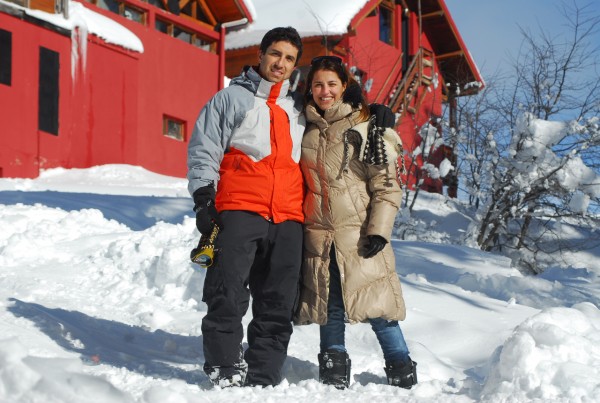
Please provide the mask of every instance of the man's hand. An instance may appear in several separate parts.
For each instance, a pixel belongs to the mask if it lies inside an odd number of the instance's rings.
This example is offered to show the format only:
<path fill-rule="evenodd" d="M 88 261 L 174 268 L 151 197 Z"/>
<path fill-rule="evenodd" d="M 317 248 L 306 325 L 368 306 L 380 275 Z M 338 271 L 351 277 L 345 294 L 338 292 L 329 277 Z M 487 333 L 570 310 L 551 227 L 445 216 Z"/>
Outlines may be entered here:
<path fill-rule="evenodd" d="M 370 241 L 366 247 L 365 258 L 370 258 L 374 256 L 382 250 L 383 250 L 387 242 L 384 238 L 378 235 L 370 235 L 366 238 Z"/>
<path fill-rule="evenodd" d="M 396 121 L 395 115 L 390 108 L 384 105 L 375 103 L 369 105 L 370 115 L 375 117 L 375 126 L 383 128 L 394 128 Z"/>
<path fill-rule="evenodd" d="M 211 232 L 214 225 L 216 225 L 221 229 L 223 228 L 219 214 L 215 206 L 215 191 L 214 186 L 210 185 L 199 188 L 194 192 L 193 197 L 195 204 L 194 210 L 196 213 L 196 225 L 201 234 L 208 236 Z"/>

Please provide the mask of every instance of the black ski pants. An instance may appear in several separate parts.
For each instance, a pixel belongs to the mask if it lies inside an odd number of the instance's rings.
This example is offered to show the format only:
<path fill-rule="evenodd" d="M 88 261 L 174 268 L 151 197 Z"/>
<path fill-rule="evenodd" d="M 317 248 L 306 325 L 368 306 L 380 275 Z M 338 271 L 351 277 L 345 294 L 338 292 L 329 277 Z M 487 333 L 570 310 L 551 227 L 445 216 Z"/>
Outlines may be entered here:
<path fill-rule="evenodd" d="M 220 215 L 224 227 L 216 239 L 217 256 L 214 265 L 207 270 L 202 300 L 208 305 L 208 311 L 202 321 L 203 347 L 206 364 L 213 367 L 230 367 L 241 361 L 241 345 L 243 337 L 242 319 L 248 308 L 251 295 L 253 318 L 247 329 L 248 348 L 243 356 L 248 366 L 246 382 L 252 385 L 277 385 L 281 380 L 281 372 L 287 353 L 288 344 L 293 330 L 291 321 L 297 297 L 302 254 L 303 229 L 301 222 L 289 221 L 275 224 L 254 213 L 242 211 L 224 211 Z"/>

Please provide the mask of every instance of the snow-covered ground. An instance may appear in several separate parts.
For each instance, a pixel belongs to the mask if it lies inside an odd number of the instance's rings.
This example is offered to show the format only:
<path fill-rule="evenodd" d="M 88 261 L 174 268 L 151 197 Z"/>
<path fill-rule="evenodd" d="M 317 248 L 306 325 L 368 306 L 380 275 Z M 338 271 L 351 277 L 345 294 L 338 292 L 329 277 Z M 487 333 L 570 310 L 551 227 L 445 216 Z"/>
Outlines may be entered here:
<path fill-rule="evenodd" d="M 513 402 L 537 401 L 600 402 L 600 251 L 588 251 L 577 257 L 578 264 L 566 270 L 552 269 L 537 277 L 524 276 L 503 257 L 448 243 L 466 229 L 469 220 L 462 207 L 438 195 L 420 195 L 414 215 L 421 219 L 420 235 L 393 241 L 408 311 L 407 320 L 401 323 L 413 359 L 418 362 L 419 384 L 410 391 L 386 385 L 380 348 L 368 324 L 347 326 L 347 345 L 352 362 L 351 388 L 342 391 L 317 383 L 318 326 L 295 327 L 284 371 L 285 380 L 275 388 L 213 389 L 200 368 L 203 362 L 201 320 L 206 308 L 201 299 L 204 271 L 197 271 L 189 261 L 189 252 L 198 239 L 185 180 L 154 174 L 134 166 L 110 165 L 83 170 L 54 169 L 45 172 L 36 180 L 0 178 L 0 402 L 142 402 L 149 403 L 229 401 L 266 402 L 344 401 Z M 446 243 L 422 242 L 425 235 Z"/>

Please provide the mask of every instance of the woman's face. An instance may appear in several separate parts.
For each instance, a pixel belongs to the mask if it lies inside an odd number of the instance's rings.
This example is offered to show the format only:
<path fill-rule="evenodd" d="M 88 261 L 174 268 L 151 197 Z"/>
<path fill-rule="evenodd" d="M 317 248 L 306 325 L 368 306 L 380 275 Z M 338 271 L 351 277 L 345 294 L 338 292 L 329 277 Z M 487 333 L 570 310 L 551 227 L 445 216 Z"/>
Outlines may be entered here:
<path fill-rule="evenodd" d="M 314 74 L 311 86 L 312 93 L 314 102 L 320 109 L 324 111 L 330 108 L 336 101 L 340 99 L 347 86 L 342 83 L 336 72 L 328 70 L 317 70 Z"/>

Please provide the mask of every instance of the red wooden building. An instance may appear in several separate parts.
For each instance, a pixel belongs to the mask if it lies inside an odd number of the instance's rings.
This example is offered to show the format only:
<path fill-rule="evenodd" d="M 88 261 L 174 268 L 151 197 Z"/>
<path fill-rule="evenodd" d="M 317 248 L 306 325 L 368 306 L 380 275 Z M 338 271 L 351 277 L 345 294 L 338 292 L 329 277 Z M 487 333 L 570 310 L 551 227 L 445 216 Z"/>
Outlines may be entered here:
<path fill-rule="evenodd" d="M 275 26 L 295 25 L 303 37 L 304 52 L 299 69 L 305 73 L 312 57 L 324 54 L 340 55 L 363 85 L 371 102 L 387 103 L 397 114 L 399 131 L 406 149 L 405 162 L 411 174 L 406 178 L 410 187 L 418 183 L 427 190 L 441 192 L 442 180 L 428 177 L 423 166 L 438 165 L 444 158 L 453 159 L 452 139 L 446 139 L 446 144 L 432 148 L 420 133 L 426 132 L 444 136 L 442 128 L 430 129 L 436 125 L 445 103 L 451 110 L 456 97 L 476 93 L 483 85 L 480 75 L 463 42 L 443 0 L 345 0 L 342 8 L 336 0 L 271 1 L 265 0 L 183 0 L 54 0 L 11 0 L 12 4 L 0 3 L 0 177 L 36 177 L 41 169 L 56 167 L 79 168 L 111 163 L 139 165 L 158 173 L 185 177 L 187 143 L 199 110 L 211 96 L 223 86 L 223 76 L 235 77 L 244 65 L 257 63 L 258 43 L 266 31 Z M 451 194 L 455 180 L 450 174 L 445 180 Z M 255 22 L 250 10 L 254 9 L 258 17 Z M 125 36 L 135 41 L 122 41 Z M 225 26 L 229 26 L 225 42 Z"/>
<path fill-rule="evenodd" d="M 397 129 L 402 139 L 406 153 L 405 162 L 410 174 L 406 181 L 412 188 L 417 183 L 429 191 L 441 192 L 443 183 L 449 185 L 448 194 L 455 195 L 457 179 L 451 173 L 444 179 L 429 177 L 423 164 L 439 165 L 445 158 L 453 160 L 452 139 L 448 137 L 442 146 L 439 140 L 444 134 L 438 124 L 444 103 L 449 106 L 451 121 L 456 97 L 474 94 L 483 87 L 483 81 L 443 0 L 345 0 L 342 8 L 338 2 L 323 0 L 306 0 L 302 2 L 274 2 L 266 0 L 253 0 L 258 18 L 255 24 L 228 35 L 226 75 L 231 77 L 237 75 L 244 64 L 256 64 L 258 47 L 262 35 L 276 21 L 277 25 L 290 25 L 296 27 L 303 38 L 304 53 L 300 61 L 301 71 L 306 72 L 311 59 L 317 55 L 332 54 L 340 56 L 362 84 L 370 101 L 389 105 L 398 115 Z M 423 132 L 433 133 L 438 139 L 423 139 Z"/>
<path fill-rule="evenodd" d="M 79 168 L 111 163 L 138 165 L 159 173 L 185 177 L 187 143 L 199 110 L 211 96 L 223 86 L 225 55 L 224 51 L 225 25 L 243 26 L 254 19 L 243 0 L 100 0 L 73 2 L 66 0 L 8 0 L 13 3 L 0 3 L 0 177 L 37 177 L 41 169 L 54 167 Z"/>

